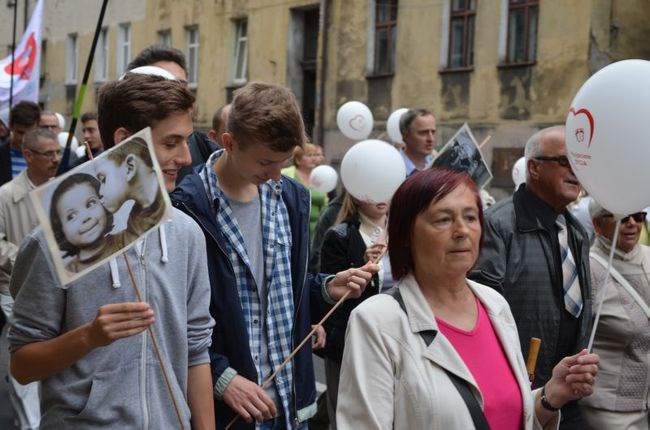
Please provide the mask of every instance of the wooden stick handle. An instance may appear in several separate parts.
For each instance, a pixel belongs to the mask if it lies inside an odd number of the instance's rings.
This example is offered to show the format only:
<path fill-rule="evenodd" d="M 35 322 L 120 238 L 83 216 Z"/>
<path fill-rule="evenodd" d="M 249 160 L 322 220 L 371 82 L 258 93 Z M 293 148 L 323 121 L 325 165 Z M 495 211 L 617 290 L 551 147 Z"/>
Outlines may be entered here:
<path fill-rule="evenodd" d="M 479 149 L 481 149 L 488 143 L 492 136 L 490 135 L 488 135 L 479 145 Z"/>
<path fill-rule="evenodd" d="M 160 366 L 166 386 L 171 397 L 173 404 L 179 423 L 181 429 L 185 430 L 185 428 L 177 399 L 173 391 L 166 368 L 164 359 L 162 355 L 154 332 L 151 326 L 147 326 L 147 330 L 152 341 L 156 356 Z M 143 302 L 142 296 L 138 287 L 129 260 L 125 251 L 123 255 L 138 301 Z"/>
<path fill-rule="evenodd" d="M 541 344 L 541 339 L 534 337 L 533 336 L 530 340 L 527 362 L 527 370 L 531 384 L 533 383 L 536 365 L 537 360 Z"/>
<path fill-rule="evenodd" d="M 289 355 L 262 384 L 262 388 L 266 389 L 279 373 L 292 359 L 305 344 L 314 334 L 318 328 L 322 326 L 330 317 L 343 303 L 348 297 L 351 294 L 352 290 L 348 290 L 333 306 L 327 313 L 312 329 L 309 333 Z M 235 415 L 225 428 L 225 430 L 229 430 L 234 423 L 239 419 L 240 415 Z M 378 264 L 386 253 L 386 247 L 373 262 L 374 264 Z"/>

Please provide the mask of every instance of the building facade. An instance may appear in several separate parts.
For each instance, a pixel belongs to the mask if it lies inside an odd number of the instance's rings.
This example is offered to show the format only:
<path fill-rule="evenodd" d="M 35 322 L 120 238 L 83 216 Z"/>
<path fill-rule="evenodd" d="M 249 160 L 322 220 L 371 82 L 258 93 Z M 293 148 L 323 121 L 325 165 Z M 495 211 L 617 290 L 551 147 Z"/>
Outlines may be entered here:
<path fill-rule="evenodd" d="M 166 43 L 186 53 L 190 86 L 196 92 L 198 109 L 195 121 L 197 128 L 209 128 L 213 111 L 230 100 L 233 90 L 249 81 L 260 80 L 290 86 L 302 107 L 307 129 L 315 142 L 324 144 L 326 155 L 335 166 L 353 143 L 337 130 L 335 117 L 338 107 L 349 99 L 367 103 L 375 117 L 374 137 L 383 134 L 388 115 L 399 107 L 423 107 L 432 110 L 438 119 L 437 145 L 441 145 L 466 121 L 479 141 L 490 135 L 491 141 L 482 151 L 495 176 L 490 188 L 499 196 L 511 191 L 510 168 L 521 155 L 526 138 L 540 127 L 564 122 L 570 102 L 582 83 L 593 73 L 611 62 L 629 58 L 650 59 L 650 4 L 647 0 L 136 0 L 110 0 L 99 39 L 83 110 L 94 110 L 96 91 L 104 81 L 119 77 L 130 60 L 150 43 Z M 41 102 L 46 108 L 70 115 L 85 66 L 102 0 L 46 0 Z M 33 8 L 36 0 L 19 0 L 18 35 L 23 29 L 24 11 Z M 0 29 L 0 44 L 10 46 L 11 24 Z M 12 7 L 0 7 L 1 22 L 11 23 Z"/>

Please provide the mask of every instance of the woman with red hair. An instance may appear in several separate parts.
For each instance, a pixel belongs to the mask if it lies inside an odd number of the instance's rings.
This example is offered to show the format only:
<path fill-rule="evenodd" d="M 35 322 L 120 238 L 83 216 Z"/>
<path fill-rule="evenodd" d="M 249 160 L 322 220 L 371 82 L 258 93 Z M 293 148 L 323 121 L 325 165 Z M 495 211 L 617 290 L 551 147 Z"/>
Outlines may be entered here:
<path fill-rule="evenodd" d="M 483 216 L 479 191 L 467 174 L 440 169 L 429 169 L 413 175 L 402 184 L 393 197 L 388 227 L 388 249 L 396 288 L 388 294 L 379 294 L 361 303 L 350 316 L 342 364 L 337 413 L 338 428 L 353 429 L 484 429 L 515 430 L 539 428 L 555 428 L 559 422 L 559 408 L 569 401 L 591 394 L 598 367 L 598 356 L 584 351 L 564 359 L 554 368 L 552 378 L 543 388 L 532 392 L 521 352 L 515 322 L 505 299 L 492 289 L 467 279 L 466 275 L 477 259 L 481 242 Z"/>

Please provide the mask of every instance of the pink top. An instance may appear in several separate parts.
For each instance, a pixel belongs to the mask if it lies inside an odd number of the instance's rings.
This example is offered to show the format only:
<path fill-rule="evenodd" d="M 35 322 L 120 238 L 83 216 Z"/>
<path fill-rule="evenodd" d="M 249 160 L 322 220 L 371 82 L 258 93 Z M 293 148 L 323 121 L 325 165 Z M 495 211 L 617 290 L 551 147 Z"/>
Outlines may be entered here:
<path fill-rule="evenodd" d="M 510 364 L 485 310 L 480 301 L 476 299 L 478 310 L 478 318 L 477 323 L 473 330 L 468 332 L 453 326 L 436 317 L 441 333 L 448 339 L 460 356 L 474 377 L 483 396 L 483 406 L 484 414 L 491 429 L 519 430 L 523 429 L 523 403 L 522 394 Z"/>

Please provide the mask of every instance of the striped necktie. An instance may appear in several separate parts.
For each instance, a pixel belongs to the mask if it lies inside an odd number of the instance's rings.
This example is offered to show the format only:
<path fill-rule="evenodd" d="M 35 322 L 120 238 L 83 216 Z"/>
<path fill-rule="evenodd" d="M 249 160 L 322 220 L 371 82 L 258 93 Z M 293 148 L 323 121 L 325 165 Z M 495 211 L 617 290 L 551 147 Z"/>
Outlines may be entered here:
<path fill-rule="evenodd" d="M 563 294 L 565 307 L 568 312 L 575 317 L 579 317 L 583 307 L 583 301 L 580 288 L 577 269 L 574 258 L 568 245 L 568 235 L 566 225 L 566 221 L 563 215 L 559 215 L 557 219 L 558 233 L 558 237 L 561 255 L 563 280 Z"/>

